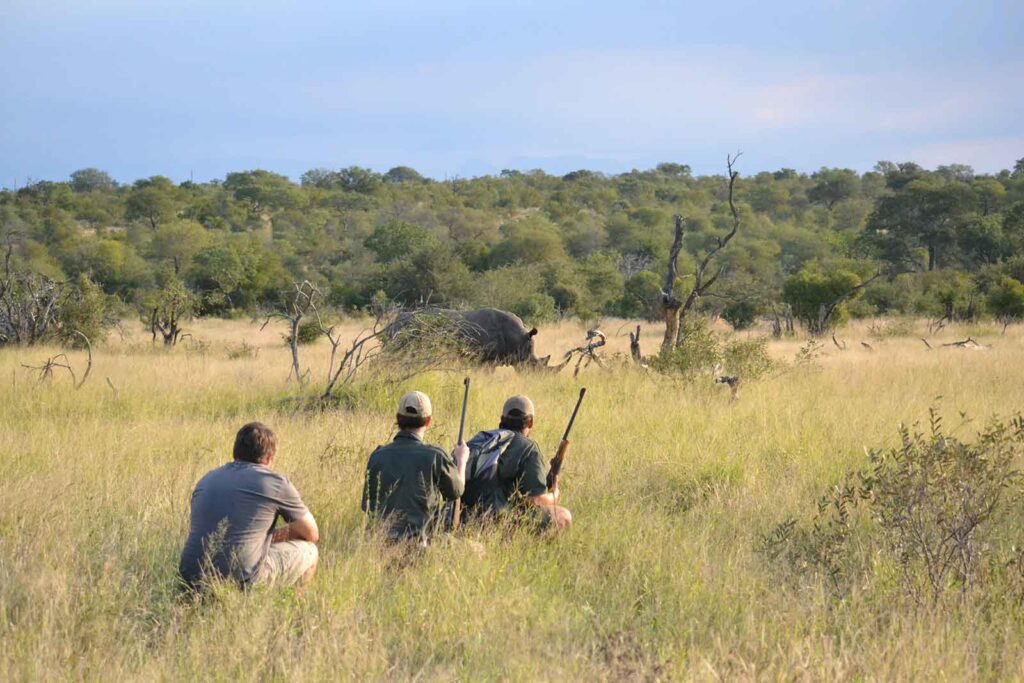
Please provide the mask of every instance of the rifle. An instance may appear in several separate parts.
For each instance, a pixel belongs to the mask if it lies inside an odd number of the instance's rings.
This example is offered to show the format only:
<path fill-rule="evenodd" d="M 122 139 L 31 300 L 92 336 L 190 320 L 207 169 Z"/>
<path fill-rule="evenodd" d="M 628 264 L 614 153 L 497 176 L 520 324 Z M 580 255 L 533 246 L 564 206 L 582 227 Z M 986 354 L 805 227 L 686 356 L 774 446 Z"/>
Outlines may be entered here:
<path fill-rule="evenodd" d="M 470 379 L 468 376 L 464 378 L 464 393 L 458 437 L 457 446 L 464 445 L 464 431 L 468 401 L 470 384 Z M 461 498 L 457 498 L 453 503 L 452 529 L 458 529 L 460 523 L 461 511 Z"/>
<path fill-rule="evenodd" d="M 581 388 L 578 399 L 554 458 L 550 462 L 550 469 L 547 476 L 547 488 L 551 493 L 557 489 L 560 472 L 563 462 L 568 450 L 569 444 L 568 438 L 581 405 L 585 396 L 586 388 Z"/>

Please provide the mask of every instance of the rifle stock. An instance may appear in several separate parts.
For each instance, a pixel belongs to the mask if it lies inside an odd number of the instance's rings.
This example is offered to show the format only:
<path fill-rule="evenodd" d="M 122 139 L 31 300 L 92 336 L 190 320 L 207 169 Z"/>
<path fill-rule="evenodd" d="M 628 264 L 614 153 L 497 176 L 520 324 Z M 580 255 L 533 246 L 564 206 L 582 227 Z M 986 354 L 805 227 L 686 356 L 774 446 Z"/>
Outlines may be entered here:
<path fill-rule="evenodd" d="M 550 462 L 550 469 L 547 478 L 547 487 L 549 492 L 554 492 L 557 488 L 561 468 L 569 449 L 569 440 L 563 439 L 560 443 L 555 455 Z"/>

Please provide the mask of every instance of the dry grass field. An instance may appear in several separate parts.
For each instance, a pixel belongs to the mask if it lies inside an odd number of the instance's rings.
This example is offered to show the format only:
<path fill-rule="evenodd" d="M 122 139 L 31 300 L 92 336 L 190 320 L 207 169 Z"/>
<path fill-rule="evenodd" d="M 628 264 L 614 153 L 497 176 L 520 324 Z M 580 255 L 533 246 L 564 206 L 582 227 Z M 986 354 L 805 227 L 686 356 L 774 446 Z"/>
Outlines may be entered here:
<path fill-rule="evenodd" d="M 778 370 L 744 386 L 736 404 L 710 378 L 686 383 L 620 364 L 555 375 L 473 370 L 470 429 L 494 427 L 504 398 L 519 391 L 534 397 L 538 410 L 536 440 L 551 455 L 581 383 L 589 388 L 563 475 L 563 501 L 574 513 L 575 527 L 560 538 L 496 532 L 474 536 L 487 550 L 480 558 L 457 539 L 437 543 L 415 561 L 403 564 L 364 533 L 358 498 L 367 454 L 392 434 L 393 403 L 404 388 L 419 388 L 433 396 L 437 423 L 429 438 L 450 448 L 456 434 L 462 374 L 440 372 L 414 379 L 390 393 L 366 390 L 350 408 L 323 412 L 296 409 L 281 328 L 260 329 L 243 321 L 204 321 L 191 326 L 194 337 L 169 352 L 152 346 L 139 328 L 97 347 L 91 377 L 77 392 L 65 374 L 37 386 L 33 366 L 55 349 L 2 349 L 0 358 L 0 680 L 361 680 L 928 679 L 1024 678 L 1024 624 L 1016 607 L 981 609 L 971 602 L 934 609 L 914 608 L 893 597 L 881 569 L 840 599 L 814 580 L 793 580 L 756 549 L 762 535 L 787 516 L 807 517 L 819 496 L 848 470 L 866 464 L 865 448 L 896 445 L 898 424 L 924 419 L 934 404 L 954 427 L 964 411 L 976 420 L 957 432 L 967 438 L 993 414 L 1010 415 L 1024 407 L 1024 334 L 1014 328 L 953 328 L 930 340 L 935 345 L 974 335 L 988 350 L 925 349 L 920 328 L 900 337 L 875 339 L 863 323 L 841 331 L 847 351 L 826 342 L 812 363 L 794 363 L 805 338 L 771 343 Z M 189 495 L 199 476 L 229 459 L 233 435 L 241 423 L 259 419 L 278 430 L 283 444 L 274 466 L 293 480 L 321 525 L 321 571 L 308 591 L 223 591 L 199 606 L 177 600 L 173 580 L 187 524 Z M 541 330 L 538 351 L 558 355 L 583 341 L 584 327 L 565 323 Z M 606 321 L 607 354 L 629 354 L 624 321 Z M 327 346 L 302 349 L 315 383 L 322 383 Z M 647 327 L 644 352 L 655 352 L 659 326 Z M 85 354 L 76 351 L 70 360 L 81 369 Z M 242 341 L 259 351 L 237 353 Z"/>

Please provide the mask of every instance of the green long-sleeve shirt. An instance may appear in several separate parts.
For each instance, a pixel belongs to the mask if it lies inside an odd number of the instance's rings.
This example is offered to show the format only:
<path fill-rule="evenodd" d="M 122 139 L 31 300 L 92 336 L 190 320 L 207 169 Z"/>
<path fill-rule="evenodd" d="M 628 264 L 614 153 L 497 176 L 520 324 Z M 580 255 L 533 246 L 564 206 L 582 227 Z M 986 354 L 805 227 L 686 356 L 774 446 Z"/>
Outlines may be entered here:
<path fill-rule="evenodd" d="M 377 448 L 369 458 L 362 500 L 362 510 L 383 520 L 388 537 L 394 539 L 422 537 L 428 533 L 438 512 L 439 498 L 453 500 L 463 495 L 464 483 L 459 475 L 453 458 L 440 447 L 424 443 L 413 432 L 399 431 L 391 444 Z"/>

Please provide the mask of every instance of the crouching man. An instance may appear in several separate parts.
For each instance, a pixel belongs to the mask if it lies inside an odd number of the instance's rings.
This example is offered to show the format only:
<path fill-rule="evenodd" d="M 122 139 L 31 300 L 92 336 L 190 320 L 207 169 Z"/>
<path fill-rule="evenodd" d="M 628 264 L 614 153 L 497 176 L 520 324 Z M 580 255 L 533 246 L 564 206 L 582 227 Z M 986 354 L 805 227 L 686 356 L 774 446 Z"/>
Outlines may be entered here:
<path fill-rule="evenodd" d="M 361 506 L 363 511 L 383 525 L 384 536 L 392 541 L 413 540 L 425 546 L 440 520 L 439 500 L 451 501 L 459 498 L 464 490 L 465 457 L 469 450 L 464 444 L 456 447 L 453 458 L 439 446 L 424 443 L 423 438 L 432 421 L 432 406 L 429 398 L 421 392 L 413 391 L 403 396 L 399 403 L 396 418 L 399 430 L 391 443 L 378 448 L 369 456 Z"/>
<path fill-rule="evenodd" d="M 192 494 L 190 529 L 179 563 L 179 574 L 188 587 L 197 588 L 210 579 L 222 578 L 233 580 L 241 586 L 302 584 L 313 578 L 318 562 L 317 542 L 319 535 L 316 521 L 287 477 L 272 470 L 278 444 L 277 437 L 269 427 L 258 422 L 244 425 L 237 434 L 233 450 L 233 461 L 211 471 L 201 478 Z M 285 525 L 275 528 L 278 516 L 284 520 Z"/>
<path fill-rule="evenodd" d="M 494 474 L 471 482 L 473 490 L 463 498 L 463 510 L 466 518 L 519 514 L 528 517 L 539 515 L 542 528 L 552 525 L 557 529 L 565 529 L 571 526 L 572 516 L 568 509 L 558 505 L 560 490 L 547 491 L 547 467 L 538 444 L 529 437 L 534 425 L 535 409 L 533 403 L 527 396 L 512 396 L 504 402 L 498 430 L 477 435 L 471 442 L 493 440 L 501 450 L 492 466 Z"/>

